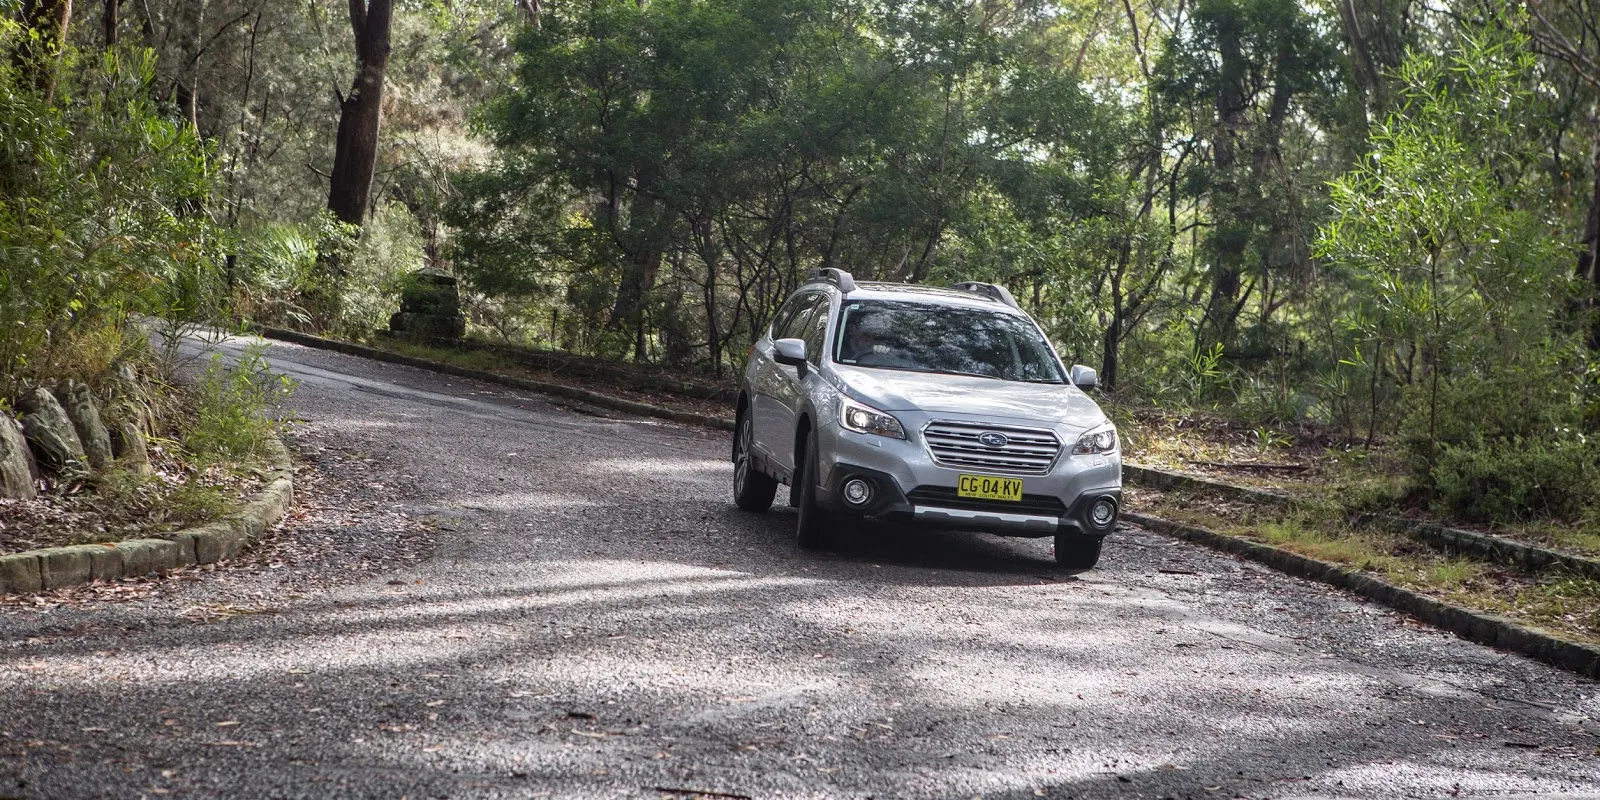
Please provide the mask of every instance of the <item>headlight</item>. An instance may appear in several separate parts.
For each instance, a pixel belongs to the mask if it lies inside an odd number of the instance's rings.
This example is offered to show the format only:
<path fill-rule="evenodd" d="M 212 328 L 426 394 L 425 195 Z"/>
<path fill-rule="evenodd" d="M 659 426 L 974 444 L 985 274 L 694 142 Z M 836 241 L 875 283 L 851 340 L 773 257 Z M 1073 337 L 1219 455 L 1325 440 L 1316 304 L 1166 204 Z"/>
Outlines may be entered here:
<path fill-rule="evenodd" d="M 1072 454 L 1076 455 L 1085 454 L 1107 454 L 1117 451 L 1119 442 L 1116 429 L 1113 424 L 1108 423 L 1100 427 L 1089 430 L 1080 437 L 1072 449 Z"/>
<path fill-rule="evenodd" d="M 860 433 L 872 434 L 901 439 L 905 438 L 904 430 L 899 420 L 893 416 L 864 405 L 848 400 L 841 400 L 841 425 L 848 430 Z"/>

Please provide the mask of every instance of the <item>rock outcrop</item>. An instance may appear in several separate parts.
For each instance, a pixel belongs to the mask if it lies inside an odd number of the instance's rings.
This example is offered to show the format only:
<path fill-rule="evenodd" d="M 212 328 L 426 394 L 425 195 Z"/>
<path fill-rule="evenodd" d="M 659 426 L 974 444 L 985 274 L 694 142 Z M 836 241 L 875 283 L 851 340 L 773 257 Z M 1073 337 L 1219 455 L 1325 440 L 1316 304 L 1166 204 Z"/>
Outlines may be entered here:
<path fill-rule="evenodd" d="M 135 400 L 121 399 L 107 410 L 105 421 L 109 432 L 113 455 L 119 464 L 143 474 L 148 474 L 151 470 L 145 431 L 147 427 L 144 410 Z"/>
<path fill-rule="evenodd" d="M 113 455 L 122 466 L 147 475 L 152 469 L 147 446 L 148 438 L 154 431 L 148 397 L 132 364 L 124 362 L 117 365 L 112 387 L 115 398 L 107 407 L 103 416 L 111 438 Z"/>
<path fill-rule="evenodd" d="M 62 476 L 84 475 L 88 470 L 87 455 L 71 419 L 61 405 L 51 393 L 41 388 L 36 388 L 22 395 L 17 405 L 24 413 L 21 422 L 22 431 L 40 466 L 46 470 Z"/>
<path fill-rule="evenodd" d="M 113 451 L 110 436 L 88 386 L 80 382 L 71 379 L 61 382 L 54 392 L 72 422 L 90 464 L 95 470 L 104 469 L 113 459 Z"/>
<path fill-rule="evenodd" d="M 0 497 L 12 499 L 27 500 L 36 497 L 33 469 L 33 460 L 20 427 L 8 412 L 0 411 Z"/>

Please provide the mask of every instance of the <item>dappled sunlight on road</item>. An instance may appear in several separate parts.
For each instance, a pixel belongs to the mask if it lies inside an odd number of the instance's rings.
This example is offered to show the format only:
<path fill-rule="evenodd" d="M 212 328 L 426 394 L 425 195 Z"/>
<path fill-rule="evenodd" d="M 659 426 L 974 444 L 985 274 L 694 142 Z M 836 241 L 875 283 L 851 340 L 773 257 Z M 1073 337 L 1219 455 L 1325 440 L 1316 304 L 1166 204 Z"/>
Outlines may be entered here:
<path fill-rule="evenodd" d="M 584 466 L 585 473 L 599 477 L 622 475 L 631 475 L 657 480 L 663 479 L 689 482 L 699 484 L 714 484 L 720 488 L 731 479 L 732 469 L 731 464 L 724 460 L 693 459 L 615 458 L 588 460 Z"/>
<path fill-rule="evenodd" d="M 0 657 L 0 689 L 25 683 L 26 674 L 42 671 L 61 675 L 61 684 L 113 682 L 162 682 L 161 670 L 148 662 L 151 657 L 198 658 L 203 666 L 184 674 L 190 680 L 238 680 L 280 674 L 285 670 L 316 671 L 333 663 L 321 651 L 341 653 L 340 669 L 379 669 L 421 665 L 439 658 L 458 659 L 471 654 L 495 650 L 495 638 L 520 635 L 536 613 L 574 606 L 626 611 L 631 618 L 671 600 L 694 600 L 700 596 L 775 590 L 817 583 L 799 578 L 757 578 L 725 571 L 611 562 L 556 564 L 557 572 L 549 581 L 535 581 L 483 594 L 448 592 L 434 599 L 419 587 L 387 589 L 361 603 L 343 602 L 330 609 L 267 613 L 259 625 L 242 622 L 215 625 L 198 645 L 164 646 L 158 642 L 126 641 L 117 655 L 42 655 L 35 652 Z M 693 617 L 689 606 L 677 605 L 659 621 L 666 627 L 683 626 Z M 21 673 L 8 673 L 6 666 L 20 666 Z"/>
<path fill-rule="evenodd" d="M 568 509 L 598 507 L 601 502 L 582 495 L 568 493 L 529 491 L 504 492 L 467 495 L 457 501 L 457 505 L 469 509 L 514 512 L 524 511 L 537 512 L 557 511 Z"/>
<path fill-rule="evenodd" d="M 1459 782 L 1476 792 L 1595 786 L 1586 751 L 1508 748 L 1502 739 L 1588 743 L 1530 705 L 1505 704 L 1436 676 L 1506 670 L 1496 653 L 1421 633 L 1378 614 L 1340 614 L 1351 600 L 1135 530 L 1117 536 L 1100 568 L 1076 577 L 1054 569 L 1046 542 L 890 526 L 852 527 L 830 552 L 798 551 L 791 509 L 753 516 L 731 507 L 725 435 L 556 412 L 532 398 L 444 388 L 426 374 L 384 368 L 346 375 L 339 359 L 289 351 L 310 381 L 297 398 L 312 426 L 347 435 L 317 460 L 357 459 L 372 501 L 431 525 L 437 539 L 431 560 L 321 589 L 265 580 L 251 602 L 217 593 L 201 604 L 184 594 L 129 611 L 114 630 L 39 616 L 16 624 L 40 633 L 0 646 L 0 691 L 13 718 L 39 719 L 22 734 L 0 719 L 0 755 L 54 780 L 123 781 L 130 753 L 142 764 L 176 764 L 175 794 L 246 780 L 264 796 L 632 797 L 652 786 L 689 787 L 767 798 L 897 797 L 1360 796 L 1441 795 Z M 1444 671 L 1381 660 L 1400 648 L 1447 665 Z M 341 521 L 317 532 L 322 542 L 364 535 Z M 94 718 L 51 713 L 62 708 L 96 710 Z M 1518 665 L 1548 684 L 1548 671 Z"/>

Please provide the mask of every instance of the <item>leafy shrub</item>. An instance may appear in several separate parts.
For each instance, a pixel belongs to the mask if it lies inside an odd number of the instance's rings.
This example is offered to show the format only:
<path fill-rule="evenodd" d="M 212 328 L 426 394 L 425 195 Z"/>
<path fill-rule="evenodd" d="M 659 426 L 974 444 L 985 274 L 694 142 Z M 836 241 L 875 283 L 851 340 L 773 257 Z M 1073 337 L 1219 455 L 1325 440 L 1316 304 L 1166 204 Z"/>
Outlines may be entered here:
<path fill-rule="evenodd" d="M 126 334 L 129 321 L 139 316 L 197 320 L 214 316 L 224 298 L 221 259 L 227 241 L 204 209 L 218 186 L 207 146 L 187 126 L 165 119 L 148 89 L 157 82 L 154 56 L 147 51 L 114 50 L 96 58 L 68 51 L 53 96 L 46 96 L 20 75 L 11 57 L 0 58 L 0 298 L 0 394 L 67 374 L 83 377 L 120 359 L 129 346 L 143 347 L 143 334 Z M 12 20 L 0 18 L 0 54 L 11 53 L 27 34 Z"/>
<path fill-rule="evenodd" d="M 406 278 L 425 263 L 422 238 L 418 221 L 401 203 L 388 203 L 378 207 L 364 225 L 349 257 L 340 288 L 338 316 L 333 325 L 344 334 L 364 338 L 377 329 L 386 329 L 390 315 L 399 309 L 399 295 Z"/>
<path fill-rule="evenodd" d="M 1596 469 L 1600 448 L 1583 437 L 1560 439 L 1517 439 L 1496 444 L 1447 445 L 1440 449 L 1432 474 L 1438 507 L 1473 520 L 1495 522 L 1541 518 L 1576 519 L 1582 516 L 1585 507 L 1600 498 L 1600 469 Z"/>
<path fill-rule="evenodd" d="M 355 228 L 339 221 L 329 213 L 322 213 L 305 222 L 281 222 L 258 226 L 241 238 L 234 278 L 232 304 L 234 313 L 240 317 L 260 322 L 302 329 L 318 327 L 314 299 L 337 293 L 324 288 L 328 278 L 319 258 L 328 253 L 345 259 L 356 236 Z"/>
<path fill-rule="evenodd" d="M 259 345 L 246 350 L 231 369 L 224 363 L 220 354 L 214 355 L 198 383 L 196 394 L 196 419 L 184 442 L 186 449 L 202 464 L 229 462 L 247 462 L 258 458 L 276 423 L 266 414 L 269 405 L 287 396 L 294 389 L 294 382 L 286 376 L 271 373 Z"/>

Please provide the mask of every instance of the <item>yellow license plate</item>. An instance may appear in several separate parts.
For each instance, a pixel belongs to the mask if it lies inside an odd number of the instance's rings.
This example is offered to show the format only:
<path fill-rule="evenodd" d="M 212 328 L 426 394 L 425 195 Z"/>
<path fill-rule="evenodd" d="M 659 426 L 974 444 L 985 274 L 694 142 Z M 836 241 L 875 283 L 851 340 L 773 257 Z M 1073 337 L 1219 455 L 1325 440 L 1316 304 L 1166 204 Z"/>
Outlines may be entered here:
<path fill-rule="evenodd" d="M 1018 501 L 1022 500 L 1023 480 L 976 475 L 962 474 L 959 478 L 957 490 L 958 497 L 1010 501 Z"/>

